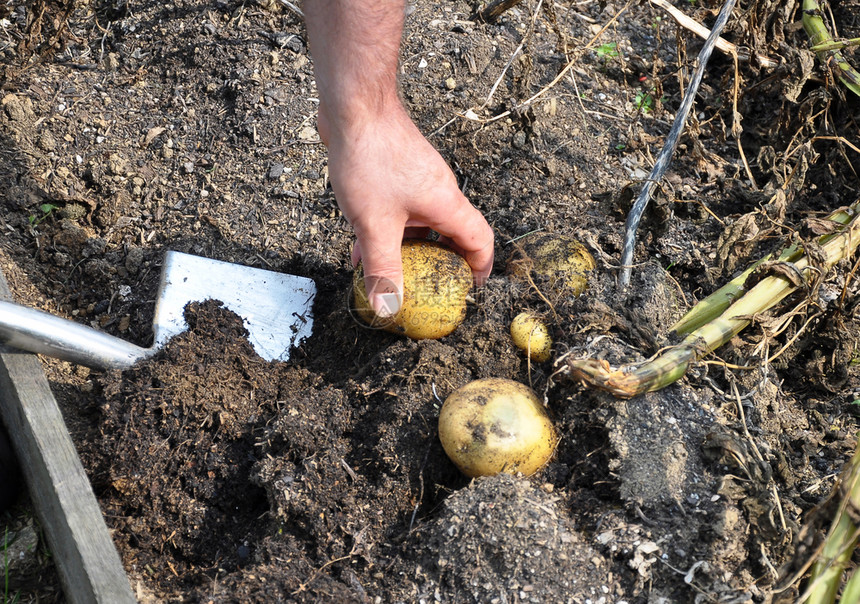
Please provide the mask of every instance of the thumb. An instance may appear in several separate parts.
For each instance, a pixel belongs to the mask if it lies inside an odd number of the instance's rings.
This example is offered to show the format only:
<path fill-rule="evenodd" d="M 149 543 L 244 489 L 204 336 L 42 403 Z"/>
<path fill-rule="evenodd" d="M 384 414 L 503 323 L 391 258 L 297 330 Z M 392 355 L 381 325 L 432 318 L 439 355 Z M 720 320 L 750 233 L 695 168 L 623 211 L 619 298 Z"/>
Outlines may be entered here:
<path fill-rule="evenodd" d="M 379 317 L 384 318 L 394 316 L 399 312 L 402 305 L 403 293 L 403 281 L 401 251 L 401 236 L 399 232 L 395 236 L 382 239 L 375 237 L 359 237 L 355 246 L 360 250 L 361 260 L 363 265 L 365 288 L 371 307 Z"/>

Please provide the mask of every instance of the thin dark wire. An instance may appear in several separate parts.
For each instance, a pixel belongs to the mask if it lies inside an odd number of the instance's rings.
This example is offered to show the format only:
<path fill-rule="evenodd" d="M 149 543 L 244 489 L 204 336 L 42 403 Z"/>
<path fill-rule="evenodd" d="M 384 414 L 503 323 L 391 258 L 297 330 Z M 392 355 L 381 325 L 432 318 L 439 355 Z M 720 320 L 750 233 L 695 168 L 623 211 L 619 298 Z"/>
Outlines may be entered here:
<path fill-rule="evenodd" d="M 709 35 L 697 58 L 697 66 L 663 148 L 657 158 L 654 166 L 628 216 L 625 227 L 625 234 L 621 262 L 621 270 L 619 281 L 621 288 L 629 285 L 632 267 L 632 262 L 636 240 L 636 233 L 642 216 L 655 186 L 662 178 L 671 160 L 693 104 L 707 64 L 715 44 L 734 8 L 736 0 L 726 0 Z"/>

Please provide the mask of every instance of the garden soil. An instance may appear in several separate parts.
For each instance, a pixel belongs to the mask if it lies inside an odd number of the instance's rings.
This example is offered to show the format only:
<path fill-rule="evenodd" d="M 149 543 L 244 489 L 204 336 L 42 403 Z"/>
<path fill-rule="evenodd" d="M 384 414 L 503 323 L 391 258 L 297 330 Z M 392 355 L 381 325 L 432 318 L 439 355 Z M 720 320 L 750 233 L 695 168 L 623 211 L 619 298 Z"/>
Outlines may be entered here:
<path fill-rule="evenodd" d="M 494 272 L 486 286 L 471 293 L 465 323 L 441 340 L 414 341 L 364 325 L 350 310 L 352 230 L 336 206 L 316 125 L 317 95 L 303 22 L 295 6 L 282 2 L 37 0 L 0 6 L 0 138 L 0 266 L 17 300 L 147 347 L 162 257 L 168 249 L 309 277 L 317 283 L 313 333 L 282 363 L 261 360 L 248 342 L 241 319 L 213 299 L 187 306 L 188 329 L 154 357 L 124 371 L 98 371 L 47 358 L 42 361 L 138 599 L 143 602 L 492 602 L 655 603 L 792 601 L 803 587 L 804 566 L 827 526 L 827 499 L 855 446 L 860 385 L 857 291 L 853 259 L 840 264 L 810 290 L 792 297 L 666 389 L 623 401 L 595 391 L 556 371 L 559 357 L 604 359 L 614 367 L 647 359 L 668 344 L 669 328 L 684 312 L 750 262 L 791 242 L 809 242 L 832 227 L 823 217 L 857 200 L 857 100 L 807 51 L 798 2 L 741 2 L 724 35 L 742 48 L 739 64 L 719 52 L 711 59 L 687 131 L 640 228 L 630 288 L 616 285 L 625 216 L 669 131 L 702 42 L 647 2 L 521 2 L 488 23 L 478 19 L 479 2 L 419 2 L 409 5 L 400 71 L 403 102 L 496 231 Z M 483 377 L 509 377 L 534 388 L 561 435 L 554 458 L 538 474 L 467 478 L 447 459 L 437 435 L 441 403 L 459 386 Z M 8 543 L 6 595 L 22 602 L 65 601 L 39 527 L 24 496 L 3 516 Z M 597 260 L 586 293 L 579 298 L 552 280 L 509 276 L 508 265 L 535 235 L 579 239 Z M 545 316 L 555 341 L 552 361 L 533 363 L 511 343 L 508 328 L 512 316 L 527 309 Z M 711 25 L 719 6 L 707 0 L 677 5 L 694 19 Z M 860 35 L 850 2 L 832 3 L 844 37 Z M 777 62 L 769 68 L 749 59 L 750 49 Z"/>

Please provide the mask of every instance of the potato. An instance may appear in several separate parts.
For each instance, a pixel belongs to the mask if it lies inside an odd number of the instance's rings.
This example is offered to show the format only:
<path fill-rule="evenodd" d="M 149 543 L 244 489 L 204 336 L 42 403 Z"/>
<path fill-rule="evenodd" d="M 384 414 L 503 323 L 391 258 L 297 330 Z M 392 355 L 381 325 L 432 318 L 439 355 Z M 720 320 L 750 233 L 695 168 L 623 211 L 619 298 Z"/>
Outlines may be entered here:
<path fill-rule="evenodd" d="M 441 408 L 438 427 L 440 439 L 447 455 L 462 472 L 470 477 L 494 475 L 501 472 L 531 475 L 545 465 L 552 455 L 558 441 L 557 434 L 541 402 L 532 390 L 519 382 L 502 378 L 484 378 L 469 383 L 450 394 Z"/>
<path fill-rule="evenodd" d="M 588 273 L 595 268 L 594 258 L 582 244 L 573 238 L 546 233 L 535 233 L 519 240 L 519 248 L 512 256 L 508 264 L 508 273 L 516 277 L 526 280 L 531 273 L 532 278 L 549 283 L 555 290 L 568 291 L 575 296 L 580 296 L 587 287 Z"/>
<path fill-rule="evenodd" d="M 365 287 L 361 264 L 356 269 L 353 280 L 353 296 L 354 308 L 359 317 L 370 326 L 377 327 L 415 339 L 438 339 L 451 333 L 466 317 L 466 298 L 472 286 L 472 271 L 464 258 L 449 248 L 438 243 L 426 240 L 404 240 L 401 250 L 404 279 L 403 301 L 399 313 L 390 318 L 380 318 L 370 306 Z"/>
<path fill-rule="evenodd" d="M 513 320 L 510 327 L 511 338 L 516 346 L 528 354 L 533 361 L 540 362 L 546 361 L 550 358 L 552 342 L 547 326 L 541 318 L 531 312 L 521 312 Z"/>

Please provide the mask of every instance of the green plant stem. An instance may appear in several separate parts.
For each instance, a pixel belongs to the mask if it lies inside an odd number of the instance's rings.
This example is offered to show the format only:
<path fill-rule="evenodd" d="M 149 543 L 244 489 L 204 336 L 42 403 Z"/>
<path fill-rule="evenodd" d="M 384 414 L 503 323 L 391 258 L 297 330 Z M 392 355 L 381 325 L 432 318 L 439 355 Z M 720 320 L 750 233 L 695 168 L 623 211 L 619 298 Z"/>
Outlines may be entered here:
<path fill-rule="evenodd" d="M 670 328 L 670 332 L 680 336 L 688 335 L 706 323 L 721 315 L 732 303 L 746 292 L 745 284 L 749 276 L 762 264 L 773 256 L 769 254 L 755 263 L 739 275 L 698 303 L 675 324 Z M 841 209 L 828 216 L 827 220 L 842 225 L 847 224 L 860 210 L 860 200 L 847 209 Z M 784 262 L 795 262 L 802 254 L 802 248 L 797 245 L 793 245 L 780 252 L 777 261 Z M 831 233 L 820 237 L 817 243 L 822 245 L 835 235 Z"/>
<path fill-rule="evenodd" d="M 773 275 L 764 278 L 728 307 L 722 314 L 693 331 L 678 345 L 671 348 L 651 361 L 635 367 L 613 370 L 603 361 L 588 359 L 575 359 L 567 361 L 566 370 L 568 375 L 591 386 L 606 390 L 619 397 L 628 398 L 650 391 L 658 390 L 676 381 L 685 374 L 689 364 L 723 345 L 749 325 L 755 316 L 773 307 L 798 288 L 790 279 L 779 275 Z M 840 260 L 849 256 L 860 244 L 860 219 L 855 219 L 840 232 L 832 235 L 820 246 L 822 263 L 814 268 L 827 271 Z M 811 264 L 808 256 L 802 256 L 791 264 L 798 275 L 810 280 Z"/>
<path fill-rule="evenodd" d="M 813 566 L 810 580 L 813 586 L 806 604 L 834 604 L 841 582 L 841 578 L 845 567 L 852 554 L 856 540 L 850 541 L 855 532 L 855 526 L 845 514 L 839 514 L 829 534 L 820 558 Z"/>
<path fill-rule="evenodd" d="M 841 582 L 843 572 L 857 544 L 858 536 L 857 527 L 851 519 L 851 514 L 846 510 L 849 506 L 856 510 L 860 508 L 860 453 L 859 447 L 843 472 L 840 484 L 843 498 L 824 543 L 820 556 L 813 565 L 809 581 L 809 594 L 807 604 L 831 604 L 835 601 Z M 848 587 L 846 586 L 841 602 L 858 602 L 856 598 L 848 599 Z M 852 591 L 857 589 L 858 585 L 852 576 Z"/>
<path fill-rule="evenodd" d="M 669 330 L 679 336 L 684 336 L 689 334 L 720 315 L 730 306 L 732 302 L 745 293 L 745 284 L 749 276 L 762 264 L 770 259 L 772 255 L 768 254 L 720 288 L 699 302 L 675 324 Z"/>
<path fill-rule="evenodd" d="M 851 575 L 843 591 L 843 596 L 842 600 L 845 602 L 860 602 L 860 572 L 855 571 Z"/>
<path fill-rule="evenodd" d="M 821 10 L 817 0 L 803 0 L 802 9 L 802 19 L 803 27 L 810 39 L 813 49 L 825 45 L 831 45 L 835 42 L 827 29 L 821 16 Z M 826 65 L 832 62 L 838 70 L 840 81 L 851 91 L 860 96 L 860 75 L 836 48 L 817 52 L 819 60 Z"/>
<path fill-rule="evenodd" d="M 852 38 L 854 39 L 836 40 L 815 45 L 809 49 L 817 53 L 820 52 L 834 50 L 840 50 L 847 47 L 860 45 L 860 38 Z"/>

